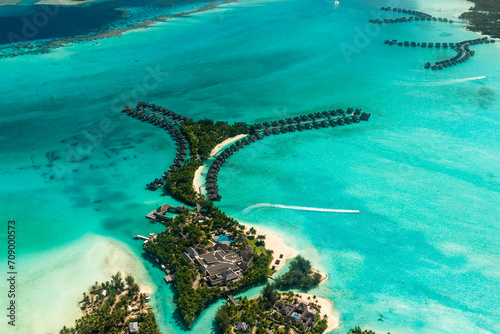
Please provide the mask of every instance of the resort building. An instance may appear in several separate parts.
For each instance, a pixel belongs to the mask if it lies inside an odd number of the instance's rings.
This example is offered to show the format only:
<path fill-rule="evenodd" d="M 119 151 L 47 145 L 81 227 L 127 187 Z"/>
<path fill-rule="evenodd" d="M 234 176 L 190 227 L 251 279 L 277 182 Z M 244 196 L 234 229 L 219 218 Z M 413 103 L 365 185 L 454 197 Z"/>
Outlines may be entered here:
<path fill-rule="evenodd" d="M 129 333 L 139 333 L 138 322 L 132 322 L 130 323 L 129 324 Z"/>
<path fill-rule="evenodd" d="M 315 310 L 310 310 L 308 305 L 302 302 L 291 304 L 285 303 L 279 300 L 273 307 L 280 316 L 287 322 L 295 326 L 301 325 L 302 328 L 306 330 L 311 329 L 319 318 Z"/>
<path fill-rule="evenodd" d="M 246 322 L 237 322 L 235 326 L 235 330 L 238 332 L 245 332 L 249 331 L 250 327 L 249 326 Z"/>
<path fill-rule="evenodd" d="M 205 248 L 200 246 L 194 247 L 188 247 L 187 252 L 183 252 L 180 256 L 188 262 L 198 264 L 202 273 L 206 275 L 208 284 L 212 286 L 219 284 L 226 284 L 230 282 L 234 282 L 239 280 L 243 271 L 251 267 L 254 255 L 252 247 L 247 245 L 243 250 L 236 252 L 230 249 L 229 245 L 225 243 L 217 243 L 212 247 Z"/>

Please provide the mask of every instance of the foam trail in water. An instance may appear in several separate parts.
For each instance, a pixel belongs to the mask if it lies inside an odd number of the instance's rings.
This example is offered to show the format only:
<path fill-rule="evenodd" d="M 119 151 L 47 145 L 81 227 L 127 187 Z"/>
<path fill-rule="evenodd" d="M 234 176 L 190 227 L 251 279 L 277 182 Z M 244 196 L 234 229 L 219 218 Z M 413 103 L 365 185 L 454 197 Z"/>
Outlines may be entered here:
<path fill-rule="evenodd" d="M 316 208 L 310 207 L 292 206 L 288 206 L 277 204 L 264 203 L 260 203 L 258 204 L 252 205 L 244 209 L 243 212 L 245 213 L 251 210 L 262 207 L 273 207 L 278 208 L 295 210 L 308 211 L 325 212 L 346 213 L 359 213 L 359 210 L 350 210 L 336 209 Z"/>
<path fill-rule="evenodd" d="M 466 78 L 458 79 L 452 79 L 444 81 L 427 81 L 415 83 L 416 82 L 406 82 L 400 84 L 411 86 L 429 86 L 444 85 L 448 85 L 462 82 L 478 80 L 489 78 L 486 76 L 479 76 L 477 77 Z"/>

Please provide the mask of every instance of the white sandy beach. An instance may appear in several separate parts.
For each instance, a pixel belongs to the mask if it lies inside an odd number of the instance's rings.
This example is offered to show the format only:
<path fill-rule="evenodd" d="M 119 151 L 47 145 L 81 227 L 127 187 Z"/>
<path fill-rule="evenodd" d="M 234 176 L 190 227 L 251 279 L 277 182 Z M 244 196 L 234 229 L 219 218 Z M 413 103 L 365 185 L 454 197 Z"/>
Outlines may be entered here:
<path fill-rule="evenodd" d="M 225 147 L 245 137 L 246 137 L 245 133 L 237 136 L 229 138 L 218 144 L 213 149 L 210 154 L 210 158 L 214 157 L 217 153 L 218 153 Z M 203 165 L 196 170 L 195 175 L 193 181 L 193 189 L 197 192 L 201 194 L 203 193 L 199 190 L 205 182 L 204 181 L 204 177 L 201 175 L 206 167 L 206 165 Z"/>
<path fill-rule="evenodd" d="M 272 265 L 276 266 L 276 271 L 280 270 L 285 265 L 287 261 L 297 256 L 298 252 L 294 249 L 290 247 L 277 235 L 268 231 L 265 231 L 261 229 L 256 229 L 257 232 L 256 235 L 265 235 L 265 247 L 273 251 L 273 258 Z M 277 265 L 275 264 L 276 260 L 280 260 L 280 263 Z M 280 254 L 283 254 L 283 258 L 279 258 Z M 246 225 L 249 229 L 252 226 Z"/>
<path fill-rule="evenodd" d="M 325 333 L 328 333 L 335 329 L 339 326 L 339 317 L 335 310 L 333 305 L 333 301 L 329 299 L 316 296 L 316 298 L 313 298 L 315 295 L 295 292 L 293 293 L 300 295 L 300 298 L 307 301 L 310 296 L 310 300 L 316 303 L 321 306 L 320 312 L 322 316 L 327 315 L 327 322 L 328 326 Z"/>
<path fill-rule="evenodd" d="M 203 176 L 201 175 L 206 167 L 206 165 L 201 165 L 196 171 L 193 180 L 193 189 L 200 194 L 202 194 L 201 187 L 204 185 L 205 181 Z"/>
<path fill-rule="evenodd" d="M 229 138 L 218 144 L 215 147 L 211 152 L 210 155 L 210 157 L 214 157 L 222 148 L 231 144 L 241 139 L 246 137 L 248 135 L 243 134 L 233 137 Z"/>

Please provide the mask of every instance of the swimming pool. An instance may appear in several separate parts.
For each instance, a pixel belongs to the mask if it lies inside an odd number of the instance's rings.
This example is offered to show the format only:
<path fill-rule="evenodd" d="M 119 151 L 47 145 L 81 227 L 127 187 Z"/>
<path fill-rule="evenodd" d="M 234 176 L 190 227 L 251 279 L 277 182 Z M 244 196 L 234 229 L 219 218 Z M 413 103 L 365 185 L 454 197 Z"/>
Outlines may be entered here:
<path fill-rule="evenodd" d="M 227 235 L 223 235 L 216 239 L 217 242 L 221 242 L 225 241 L 230 242 L 234 242 L 234 240 L 230 239 Z"/>

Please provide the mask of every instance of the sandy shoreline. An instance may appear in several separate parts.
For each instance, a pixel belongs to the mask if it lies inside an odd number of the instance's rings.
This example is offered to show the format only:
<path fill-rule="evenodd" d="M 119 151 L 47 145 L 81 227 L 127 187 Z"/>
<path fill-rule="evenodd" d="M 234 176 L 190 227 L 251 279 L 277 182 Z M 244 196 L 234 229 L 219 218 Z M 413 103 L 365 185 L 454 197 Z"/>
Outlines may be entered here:
<path fill-rule="evenodd" d="M 300 295 L 300 299 L 301 298 L 307 301 L 310 296 L 310 300 L 316 303 L 321 306 L 320 312 L 322 316 L 327 315 L 327 328 L 324 333 L 328 333 L 335 329 L 339 327 L 339 318 L 338 314 L 334 311 L 333 301 L 329 299 L 316 296 L 316 300 L 312 294 L 299 293 L 294 291 L 294 293 Z"/>
<path fill-rule="evenodd" d="M 197 193 L 202 194 L 201 189 L 200 189 L 205 183 L 204 177 L 201 175 L 206 167 L 206 165 L 203 165 L 196 170 L 193 180 L 193 188 Z M 245 134 L 241 134 L 234 137 L 229 138 L 218 144 L 213 149 L 210 154 L 210 158 L 212 158 L 224 148 L 224 147 L 229 145 L 247 136 Z"/>
<path fill-rule="evenodd" d="M 218 144 L 215 147 L 211 152 L 210 155 L 210 157 L 214 157 L 222 148 L 235 142 L 247 136 L 248 135 L 243 134 L 233 137 L 229 138 Z"/>
<path fill-rule="evenodd" d="M 321 275 L 320 283 L 318 284 L 322 284 L 328 277 L 328 274 L 320 272 L 320 271 L 313 269 L 312 270 L 313 273 L 317 273 Z"/>
<path fill-rule="evenodd" d="M 254 227 L 257 232 L 255 236 L 261 235 L 265 235 L 265 248 L 273 251 L 273 260 L 271 265 L 276 267 L 275 270 L 278 271 L 285 265 L 287 261 L 297 256 L 298 252 L 294 249 L 290 247 L 277 235 L 268 231 L 258 229 Z M 276 260 L 280 260 L 280 264 L 275 264 Z M 248 224 L 244 224 L 251 229 L 252 226 Z M 283 258 L 279 258 L 281 254 L 283 254 Z"/>
<path fill-rule="evenodd" d="M 202 172 L 203 172 L 206 166 L 207 165 L 201 165 L 196 171 L 193 180 L 193 188 L 197 193 L 202 194 L 201 189 L 205 182 L 203 175 L 202 177 Z"/>

